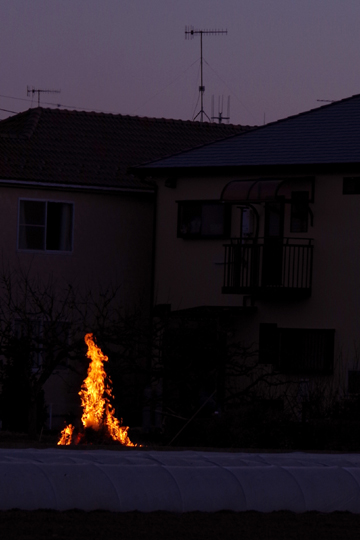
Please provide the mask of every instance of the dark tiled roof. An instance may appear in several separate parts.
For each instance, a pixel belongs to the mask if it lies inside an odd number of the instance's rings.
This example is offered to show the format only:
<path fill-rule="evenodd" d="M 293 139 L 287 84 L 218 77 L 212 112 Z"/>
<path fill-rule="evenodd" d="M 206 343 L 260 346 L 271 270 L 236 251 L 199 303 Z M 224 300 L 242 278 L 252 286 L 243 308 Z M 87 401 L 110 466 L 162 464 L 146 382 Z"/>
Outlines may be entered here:
<path fill-rule="evenodd" d="M 239 167 L 296 165 L 360 163 L 360 94 L 352 97 L 251 130 L 242 134 L 229 137 L 222 141 L 205 145 L 200 148 L 185 152 L 141 167 L 143 173 L 148 169 L 164 170 L 170 168 L 195 169 L 212 167 L 215 172 L 218 167 Z"/>
<path fill-rule="evenodd" d="M 138 179 L 127 173 L 128 167 L 156 159 L 240 132 L 247 128 L 239 126 L 211 124 L 187 121 L 137 117 L 41 108 L 34 108 L 0 122 L 0 179 L 34 181 L 52 183 L 111 187 L 138 188 L 143 187 Z"/>

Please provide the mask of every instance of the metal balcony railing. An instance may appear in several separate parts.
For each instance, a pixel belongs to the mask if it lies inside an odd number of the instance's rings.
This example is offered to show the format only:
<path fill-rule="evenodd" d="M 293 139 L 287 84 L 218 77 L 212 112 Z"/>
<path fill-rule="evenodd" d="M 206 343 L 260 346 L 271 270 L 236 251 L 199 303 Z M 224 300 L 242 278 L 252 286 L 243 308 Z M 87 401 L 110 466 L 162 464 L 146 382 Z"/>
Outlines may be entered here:
<path fill-rule="evenodd" d="M 269 297 L 296 298 L 309 297 L 311 293 L 313 257 L 313 240 L 308 238 L 270 238 L 244 239 L 232 238 L 229 244 L 225 244 L 224 278 L 223 293 L 250 294 L 259 297 Z"/>

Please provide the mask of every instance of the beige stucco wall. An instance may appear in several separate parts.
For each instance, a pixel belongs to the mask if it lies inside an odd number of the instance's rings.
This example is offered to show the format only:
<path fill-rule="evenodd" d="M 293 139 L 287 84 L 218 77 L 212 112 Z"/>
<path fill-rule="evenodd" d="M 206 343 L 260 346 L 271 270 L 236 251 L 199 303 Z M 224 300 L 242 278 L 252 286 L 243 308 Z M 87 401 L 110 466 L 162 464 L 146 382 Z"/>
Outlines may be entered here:
<path fill-rule="evenodd" d="M 145 317 L 150 307 L 153 218 L 153 196 L 146 194 L 86 192 L 0 187 L 0 271 L 5 270 L 29 272 L 30 279 L 38 279 L 45 284 L 50 277 L 58 285 L 71 283 L 74 287 L 85 292 L 90 290 L 94 291 L 105 290 L 109 287 L 121 286 L 121 302 L 127 309 L 140 308 Z M 73 252 L 31 252 L 17 249 L 18 207 L 20 198 L 51 201 L 69 202 L 74 204 Z M 58 370 L 48 381 L 45 386 L 46 404 L 51 405 L 53 417 L 52 427 L 56 428 L 63 423 L 59 415 L 71 412 L 78 412 L 80 403 L 78 393 L 83 376 L 81 372 L 86 373 L 87 363 L 86 359 L 80 359 L 80 372 L 77 376 L 65 369 Z"/>
<path fill-rule="evenodd" d="M 223 248 L 224 240 L 185 240 L 177 237 L 177 214 L 178 206 L 176 201 L 182 200 L 207 199 L 219 199 L 224 180 L 218 178 L 212 179 L 186 179 L 178 179 L 176 189 L 166 188 L 162 180 L 158 181 L 159 188 L 157 206 L 156 256 L 155 275 L 155 303 L 171 303 L 173 310 L 181 309 L 203 305 L 238 305 L 239 299 L 226 296 L 221 294 L 223 270 Z M 233 230 L 238 230 L 234 211 Z"/>
<path fill-rule="evenodd" d="M 34 189 L 18 189 L 1 187 L 0 192 L 0 259 L 14 267 L 19 265 L 23 268 L 29 268 L 34 274 L 45 277 L 51 275 L 56 279 L 82 286 L 105 287 L 111 284 L 119 285 L 123 288 L 124 302 L 131 303 L 149 298 L 150 284 L 150 273 L 148 269 L 150 265 L 152 245 L 152 220 L 153 206 L 150 197 L 124 193 L 118 194 L 54 191 Z M 17 249 L 18 204 L 19 198 L 68 202 L 74 203 L 74 231 L 72 252 L 31 252 Z"/>
<path fill-rule="evenodd" d="M 310 299 L 287 301 L 256 301 L 257 313 L 241 323 L 240 333 L 252 342 L 257 341 L 259 323 L 273 322 L 284 328 L 327 328 L 336 330 L 336 356 L 353 361 L 356 343 L 360 346 L 360 237 L 358 233 L 360 222 L 360 195 L 342 195 L 342 175 L 317 175 L 315 179 L 315 203 L 310 205 L 314 215 L 313 228 L 309 224 L 308 233 L 290 234 L 290 205 L 286 203 L 284 236 L 314 238 L 314 250 L 312 294 Z M 177 237 L 177 201 L 196 199 L 218 199 L 224 186 L 235 178 L 179 178 L 175 189 L 165 188 L 163 179 L 159 179 L 156 246 L 155 303 L 170 303 L 173 310 L 202 306 L 242 306 L 242 296 L 234 294 L 222 294 L 223 274 L 224 240 L 185 240 Z M 232 211 L 232 227 L 231 236 L 239 237 L 239 212 L 234 204 Z M 260 237 L 264 219 L 264 212 L 259 204 L 260 224 Z"/>

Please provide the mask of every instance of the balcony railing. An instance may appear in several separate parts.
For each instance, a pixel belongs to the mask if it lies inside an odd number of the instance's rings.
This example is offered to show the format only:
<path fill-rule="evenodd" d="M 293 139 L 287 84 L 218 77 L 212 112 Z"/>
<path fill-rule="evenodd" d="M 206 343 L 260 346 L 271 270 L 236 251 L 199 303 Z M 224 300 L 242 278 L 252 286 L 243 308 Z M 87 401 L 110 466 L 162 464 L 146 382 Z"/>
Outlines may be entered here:
<path fill-rule="evenodd" d="M 223 293 L 249 294 L 261 298 L 271 297 L 276 298 L 305 298 L 311 296 L 313 256 L 313 246 L 312 239 L 304 238 L 260 238 L 256 239 L 231 239 L 229 244 L 225 245 L 224 280 Z"/>

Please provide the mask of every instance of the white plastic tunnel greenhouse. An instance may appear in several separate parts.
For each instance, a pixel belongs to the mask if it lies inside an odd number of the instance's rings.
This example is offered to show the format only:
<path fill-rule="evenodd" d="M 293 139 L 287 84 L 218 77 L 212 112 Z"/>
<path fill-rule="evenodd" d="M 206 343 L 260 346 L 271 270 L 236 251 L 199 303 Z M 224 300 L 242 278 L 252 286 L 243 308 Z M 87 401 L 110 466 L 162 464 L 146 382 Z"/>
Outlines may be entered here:
<path fill-rule="evenodd" d="M 257 453 L 236 453 L 181 451 L 153 451 L 147 450 L 91 451 L 79 449 L 22 450 L 0 449 L 0 510 L 6 510 L 16 508 L 25 510 L 48 509 L 62 510 L 78 509 L 89 511 L 98 509 L 120 512 L 134 511 L 149 512 L 155 511 L 184 512 L 196 511 L 209 512 L 228 510 L 239 512 L 251 510 L 266 512 L 285 510 L 296 512 L 317 511 L 323 512 L 344 511 L 360 514 L 360 456 L 355 454 Z"/>

